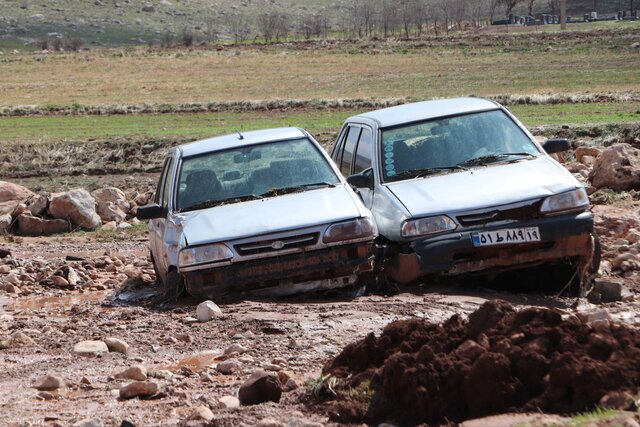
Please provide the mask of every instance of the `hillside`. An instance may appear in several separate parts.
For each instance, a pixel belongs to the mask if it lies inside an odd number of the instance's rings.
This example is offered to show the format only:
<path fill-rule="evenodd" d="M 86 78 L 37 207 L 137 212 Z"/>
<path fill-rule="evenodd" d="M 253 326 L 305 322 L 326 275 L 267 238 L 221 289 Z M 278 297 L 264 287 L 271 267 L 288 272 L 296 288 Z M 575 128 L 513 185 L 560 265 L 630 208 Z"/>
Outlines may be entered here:
<path fill-rule="evenodd" d="M 0 0 L 0 46 L 10 47 L 8 40 L 16 39 L 16 46 L 26 44 L 36 47 L 43 36 L 81 39 L 87 45 L 159 44 L 179 40 L 186 29 L 194 35 L 194 42 L 219 38 L 232 38 L 233 31 L 243 31 L 249 39 L 259 33 L 256 18 L 262 11 L 276 11 L 285 17 L 286 25 L 291 32 L 299 31 L 305 20 L 314 15 L 322 16 L 330 30 L 334 30 L 348 19 L 349 9 L 380 5 L 383 0 L 371 0 L 347 3 L 330 0 L 281 0 L 275 1 L 249 0 L 63 0 L 37 1 L 33 0 Z M 594 0 L 568 0 L 569 15 L 581 16 L 584 12 L 593 8 Z M 601 14 L 613 14 L 620 6 L 620 2 L 613 0 L 597 0 L 598 8 Z M 439 12 L 438 0 L 433 1 L 425 0 L 425 17 L 433 19 Z M 549 12 L 549 2 L 538 0 L 534 9 L 539 12 Z M 526 9 L 524 1 L 514 10 L 518 13 L 525 13 Z"/>

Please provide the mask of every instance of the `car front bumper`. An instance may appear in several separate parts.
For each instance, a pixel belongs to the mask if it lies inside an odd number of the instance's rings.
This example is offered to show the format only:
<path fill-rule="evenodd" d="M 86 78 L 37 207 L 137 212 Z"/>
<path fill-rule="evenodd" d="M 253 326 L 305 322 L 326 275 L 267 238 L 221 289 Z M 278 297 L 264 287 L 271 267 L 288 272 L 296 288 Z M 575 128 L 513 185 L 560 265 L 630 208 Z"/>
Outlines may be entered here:
<path fill-rule="evenodd" d="M 434 274 L 453 275 L 491 270 L 506 270 L 546 262 L 558 261 L 568 258 L 582 258 L 589 263 L 594 251 L 593 235 L 593 216 L 589 211 L 578 214 L 543 218 L 534 220 L 486 227 L 481 229 L 459 231 L 432 237 L 414 240 L 409 245 L 412 252 L 399 254 L 389 259 L 385 266 L 385 272 L 390 279 L 402 284 L 410 283 L 423 276 Z M 541 241 L 514 244 L 478 247 L 474 246 L 471 233 L 512 228 L 526 228 L 539 227 Z"/>
<path fill-rule="evenodd" d="M 221 295 L 228 295 L 269 288 L 296 283 L 309 282 L 330 279 L 353 277 L 372 271 L 373 267 L 373 241 L 331 247 L 323 249 L 280 256 L 274 256 L 235 263 L 193 271 L 182 272 L 189 293 L 193 295 L 215 298 Z M 353 283 L 347 280 L 344 285 Z"/>

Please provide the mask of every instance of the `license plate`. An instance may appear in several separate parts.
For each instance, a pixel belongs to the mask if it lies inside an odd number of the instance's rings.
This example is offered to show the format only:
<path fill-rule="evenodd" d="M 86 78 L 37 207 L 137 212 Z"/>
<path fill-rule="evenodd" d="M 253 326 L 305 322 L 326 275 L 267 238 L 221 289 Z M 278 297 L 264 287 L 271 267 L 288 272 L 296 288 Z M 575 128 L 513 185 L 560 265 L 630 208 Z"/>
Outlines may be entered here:
<path fill-rule="evenodd" d="M 472 238 L 475 247 L 497 245 L 514 244 L 540 241 L 540 233 L 538 227 L 530 227 L 526 228 L 506 229 L 482 232 L 472 233 Z"/>

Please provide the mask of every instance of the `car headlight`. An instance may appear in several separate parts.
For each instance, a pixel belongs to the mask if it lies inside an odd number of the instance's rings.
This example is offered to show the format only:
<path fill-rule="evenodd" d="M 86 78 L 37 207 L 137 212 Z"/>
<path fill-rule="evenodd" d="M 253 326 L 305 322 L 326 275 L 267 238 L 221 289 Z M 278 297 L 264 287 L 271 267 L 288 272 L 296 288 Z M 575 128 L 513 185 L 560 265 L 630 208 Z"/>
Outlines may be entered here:
<path fill-rule="evenodd" d="M 454 230 L 457 228 L 457 225 L 450 217 L 443 215 L 442 216 L 438 216 L 406 221 L 402 224 L 401 233 L 402 237 L 414 237 Z"/>
<path fill-rule="evenodd" d="M 359 219 L 333 224 L 325 231 L 323 238 L 323 242 L 328 243 L 374 237 L 375 231 L 375 227 L 369 218 L 359 218 Z"/>
<path fill-rule="evenodd" d="M 215 244 L 211 245 L 207 245 L 203 246 L 186 248 L 180 251 L 179 256 L 179 263 L 180 267 L 184 267 L 206 263 L 227 260 L 233 258 L 233 253 L 225 244 Z"/>
<path fill-rule="evenodd" d="M 588 196 L 584 188 L 578 188 L 578 189 L 571 191 L 547 197 L 543 202 L 540 209 L 540 213 L 547 215 L 555 215 L 577 211 L 583 211 L 589 204 Z"/>

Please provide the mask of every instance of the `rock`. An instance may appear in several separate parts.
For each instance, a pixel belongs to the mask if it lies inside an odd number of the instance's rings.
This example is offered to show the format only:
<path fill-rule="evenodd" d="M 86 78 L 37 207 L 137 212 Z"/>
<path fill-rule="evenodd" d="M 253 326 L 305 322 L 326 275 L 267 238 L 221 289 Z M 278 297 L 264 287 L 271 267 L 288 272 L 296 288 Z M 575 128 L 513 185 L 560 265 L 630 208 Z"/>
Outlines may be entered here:
<path fill-rule="evenodd" d="M 53 285 L 59 287 L 65 287 L 69 286 L 69 282 L 63 277 L 61 276 L 55 275 L 50 277 L 50 279 Z"/>
<path fill-rule="evenodd" d="M 270 363 L 264 363 L 262 366 L 262 368 L 268 371 L 272 371 L 277 372 L 283 369 L 283 367 L 282 366 Z"/>
<path fill-rule="evenodd" d="M 155 7 L 151 4 L 147 4 L 143 5 L 141 10 L 144 12 L 151 13 L 155 12 Z"/>
<path fill-rule="evenodd" d="M 152 371 L 148 372 L 148 376 L 151 377 L 161 379 L 169 380 L 173 378 L 174 376 L 172 372 L 167 370 L 154 370 L 156 371 Z"/>
<path fill-rule="evenodd" d="M 96 207 L 96 211 L 103 223 L 107 223 L 112 222 L 119 223 L 123 221 L 126 217 L 126 213 L 113 203 L 109 202 L 98 202 Z"/>
<path fill-rule="evenodd" d="M 129 345 L 124 341 L 117 338 L 109 337 L 104 340 L 104 341 L 108 348 L 109 352 L 116 352 L 121 353 L 126 355 L 128 353 Z M 145 372 L 145 378 L 146 376 L 146 370 Z"/>
<path fill-rule="evenodd" d="M 23 213 L 18 216 L 18 230 L 20 234 L 28 236 L 43 236 L 68 232 L 71 228 L 69 222 L 64 219 L 51 219 L 53 220 L 44 219 L 32 216 L 30 213 Z"/>
<path fill-rule="evenodd" d="M 122 223 L 118 224 L 117 229 L 124 230 L 124 229 L 128 229 L 132 227 L 132 225 L 126 222 L 120 222 Z"/>
<path fill-rule="evenodd" d="M 299 386 L 292 373 L 287 371 L 280 371 L 276 374 L 278 379 L 283 386 L 283 391 L 288 392 L 297 389 Z"/>
<path fill-rule="evenodd" d="M 235 408 L 240 406 L 240 402 L 239 399 L 234 396 L 224 396 L 220 398 L 219 397 L 218 401 L 222 407 L 227 408 Z"/>
<path fill-rule="evenodd" d="M 88 340 L 86 341 L 81 341 L 75 345 L 73 351 L 78 355 L 91 357 L 107 353 L 109 352 L 107 345 L 104 341 L 94 340 Z"/>
<path fill-rule="evenodd" d="M 104 188 L 98 189 L 91 192 L 91 196 L 95 199 L 97 204 L 104 203 L 111 203 L 120 210 L 126 212 L 130 209 L 130 204 L 127 200 L 125 193 L 121 190 L 115 187 L 108 187 Z"/>
<path fill-rule="evenodd" d="M 623 253 L 612 260 L 611 263 L 613 268 L 618 269 L 622 267 L 622 264 L 626 261 L 635 262 L 639 261 L 636 255 L 632 253 Z"/>
<path fill-rule="evenodd" d="M 136 397 L 142 397 L 140 398 L 148 397 L 152 396 L 158 392 L 158 384 L 151 382 L 135 381 L 119 389 L 119 397 L 122 399 L 128 399 Z"/>
<path fill-rule="evenodd" d="M 26 204 L 27 210 L 34 216 L 38 216 L 42 215 L 46 212 L 48 205 L 49 201 L 47 196 L 43 194 L 37 194 L 27 199 Z"/>
<path fill-rule="evenodd" d="M 6 282 L 10 284 L 16 285 L 20 284 L 20 279 L 18 275 L 14 273 L 10 273 L 12 274 L 7 275 L 5 279 Z"/>
<path fill-rule="evenodd" d="M 145 381 L 147 378 L 147 371 L 145 367 L 141 365 L 136 365 L 129 368 L 124 371 L 117 374 L 114 377 L 118 379 L 127 379 L 139 381 Z"/>
<path fill-rule="evenodd" d="M 640 188 L 640 151 L 627 143 L 615 144 L 605 149 L 598 158 L 589 177 L 593 186 L 597 188 L 608 188 L 622 191 Z"/>
<path fill-rule="evenodd" d="M 141 276 L 141 271 L 137 268 L 134 266 L 129 264 L 125 266 L 122 272 L 128 277 L 131 278 L 137 278 Z"/>
<path fill-rule="evenodd" d="M 36 342 L 28 336 L 22 332 L 18 331 L 13 333 L 10 337 L 0 340 L 0 349 L 8 348 L 25 347 L 37 347 Z"/>
<path fill-rule="evenodd" d="M 600 310 L 591 312 L 583 313 L 577 313 L 576 316 L 584 323 L 591 325 L 592 327 L 596 327 L 600 325 L 609 325 L 612 319 L 608 312 L 604 310 Z"/>
<path fill-rule="evenodd" d="M 214 419 L 214 415 L 212 411 L 208 407 L 203 405 L 200 405 L 193 408 L 189 417 L 190 420 L 198 420 L 211 421 Z"/>
<path fill-rule="evenodd" d="M 50 391 L 59 389 L 66 388 L 66 384 L 65 380 L 61 377 L 56 375 L 48 375 L 41 378 L 35 383 L 33 387 L 38 390 L 43 391 Z"/>
<path fill-rule="evenodd" d="M 222 311 L 220 309 L 216 304 L 211 301 L 206 301 L 201 303 L 197 306 L 196 313 L 197 320 L 201 322 L 206 322 L 211 320 L 217 318 L 222 315 Z"/>
<path fill-rule="evenodd" d="M 575 149 L 575 153 L 576 161 L 583 164 L 583 157 L 586 156 L 597 158 L 602 152 L 601 148 L 585 146 L 580 146 Z"/>
<path fill-rule="evenodd" d="M 238 397 L 241 405 L 252 405 L 271 401 L 278 403 L 280 400 L 282 393 L 282 388 L 280 383 L 277 378 L 262 371 L 257 371 L 248 380 L 243 383 L 238 392 Z"/>
<path fill-rule="evenodd" d="M 225 349 L 224 354 L 224 355 L 228 356 L 234 354 L 241 354 L 247 352 L 247 348 L 239 344 L 235 343 Z"/>
<path fill-rule="evenodd" d="M 104 224 L 103 225 L 101 228 L 101 229 L 106 230 L 116 230 L 117 228 L 117 224 L 115 221 L 111 221 Z"/>
<path fill-rule="evenodd" d="M 22 186 L 4 181 L 0 181 L 0 214 L 11 214 L 18 205 L 24 200 L 33 195 L 31 191 Z"/>
<path fill-rule="evenodd" d="M 12 222 L 12 218 L 11 214 L 7 213 L 9 214 L 4 214 L 0 215 L 0 234 L 4 233 L 8 233 L 10 230 Z"/>
<path fill-rule="evenodd" d="M 72 425 L 72 427 L 104 427 L 102 420 L 97 418 L 92 418 L 94 419 L 84 419 L 77 422 Z"/>
<path fill-rule="evenodd" d="M 598 407 L 605 408 L 626 411 L 637 411 L 637 405 L 635 400 L 633 396 L 627 392 L 621 391 L 613 391 L 606 394 L 600 399 Z"/>
<path fill-rule="evenodd" d="M 0 259 L 1 259 L 12 256 L 11 255 L 11 252 L 5 249 L 1 248 L 0 249 Z"/>
<path fill-rule="evenodd" d="M 0 289 L 1 289 L 8 293 L 13 294 L 19 294 L 21 291 L 22 290 L 15 285 L 10 283 L 7 284 L 1 285 L 0 284 Z"/>
<path fill-rule="evenodd" d="M 49 209 L 51 215 L 55 218 L 60 218 L 68 220 L 75 227 L 80 227 L 87 230 L 94 230 L 101 225 L 101 221 L 95 209 L 95 201 L 87 191 L 83 189 L 76 189 L 65 193 L 52 194 Z"/>
<path fill-rule="evenodd" d="M 72 267 L 68 266 L 65 270 L 65 274 L 66 278 L 70 285 L 74 286 L 78 284 L 80 278 L 76 270 Z"/>
<path fill-rule="evenodd" d="M 0 265 L 0 274 L 6 274 L 10 273 L 11 269 L 12 269 L 10 265 L 3 264 L 5 265 Z"/>
<path fill-rule="evenodd" d="M 179 333 L 174 336 L 177 341 L 188 343 L 192 343 L 193 341 L 193 337 L 190 335 L 186 333 Z"/>
<path fill-rule="evenodd" d="M 240 364 L 237 362 L 231 360 L 227 360 L 219 363 L 216 366 L 216 371 L 224 375 L 230 375 L 236 372 L 240 369 Z"/>
<path fill-rule="evenodd" d="M 594 291 L 600 294 L 600 298 L 601 302 L 611 302 L 620 301 L 622 298 L 622 282 L 618 281 L 611 281 L 595 280 Z"/>

